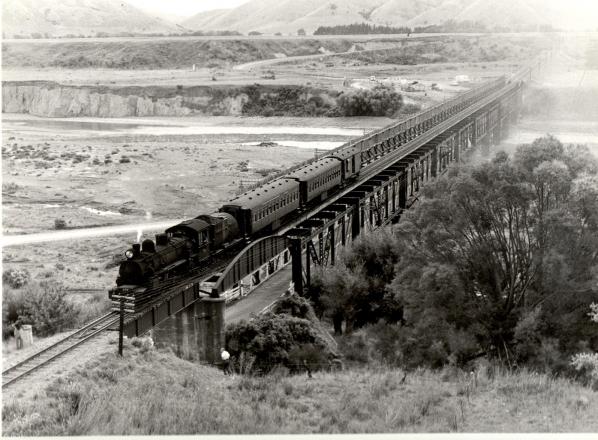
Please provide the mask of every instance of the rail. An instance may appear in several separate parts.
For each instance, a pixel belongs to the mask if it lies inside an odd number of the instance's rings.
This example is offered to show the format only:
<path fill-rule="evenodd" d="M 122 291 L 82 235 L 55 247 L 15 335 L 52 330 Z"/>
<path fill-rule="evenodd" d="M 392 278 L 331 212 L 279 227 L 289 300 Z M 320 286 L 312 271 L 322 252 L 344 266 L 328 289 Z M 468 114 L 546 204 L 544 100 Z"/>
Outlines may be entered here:
<path fill-rule="evenodd" d="M 15 365 L 8 368 L 2 372 L 2 387 L 3 389 L 53 361 L 77 347 L 90 340 L 108 328 L 118 323 L 119 317 L 111 312 L 96 319 L 68 336 L 25 359 Z"/>

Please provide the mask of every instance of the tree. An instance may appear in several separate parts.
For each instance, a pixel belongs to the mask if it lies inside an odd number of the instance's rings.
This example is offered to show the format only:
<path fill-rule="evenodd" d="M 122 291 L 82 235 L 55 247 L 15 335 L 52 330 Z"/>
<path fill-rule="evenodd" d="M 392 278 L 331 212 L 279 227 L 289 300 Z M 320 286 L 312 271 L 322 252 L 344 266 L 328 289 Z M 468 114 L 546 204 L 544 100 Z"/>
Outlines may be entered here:
<path fill-rule="evenodd" d="M 302 28 L 300 29 L 298 29 L 297 34 L 299 36 L 306 36 L 306 31 Z"/>
<path fill-rule="evenodd" d="M 335 334 L 339 335 L 343 333 L 343 323 L 345 323 L 345 330 L 350 333 L 354 327 L 358 305 L 363 303 L 364 299 L 367 295 L 367 285 L 360 273 L 349 270 L 346 266 L 340 264 L 336 266 L 315 274 L 314 281 L 310 291 L 310 296 L 316 303 L 318 308 L 328 317 L 332 320 Z"/>
<path fill-rule="evenodd" d="M 335 334 L 339 335 L 343 333 L 343 323 L 348 334 L 354 329 L 383 319 L 389 322 L 398 322 L 402 320 L 403 314 L 402 306 L 395 295 L 386 288 L 395 276 L 395 266 L 399 257 L 396 238 L 387 230 L 379 233 L 360 236 L 337 265 L 317 273 L 310 289 L 310 298 L 319 312 L 332 320 Z"/>
<path fill-rule="evenodd" d="M 536 140 L 532 145 L 519 147 L 511 160 L 505 153 L 499 154 L 490 162 L 476 166 L 455 169 L 426 188 L 420 204 L 408 213 L 397 229 L 402 255 L 392 289 L 404 303 L 406 320 L 412 337 L 432 346 L 436 340 L 448 354 L 456 354 L 450 342 L 458 332 L 465 332 L 475 338 L 477 350 L 500 358 L 511 364 L 517 359 L 527 361 L 539 354 L 543 341 L 556 335 L 561 351 L 571 350 L 571 345 L 598 343 L 578 317 L 581 305 L 587 306 L 597 294 L 595 287 L 598 261 L 597 219 L 598 213 L 598 191 L 594 184 L 596 164 L 594 160 L 579 161 L 582 152 L 589 156 L 589 151 L 577 148 L 565 148 L 553 136 Z M 462 361 L 476 352 L 467 340 L 460 355 Z"/>

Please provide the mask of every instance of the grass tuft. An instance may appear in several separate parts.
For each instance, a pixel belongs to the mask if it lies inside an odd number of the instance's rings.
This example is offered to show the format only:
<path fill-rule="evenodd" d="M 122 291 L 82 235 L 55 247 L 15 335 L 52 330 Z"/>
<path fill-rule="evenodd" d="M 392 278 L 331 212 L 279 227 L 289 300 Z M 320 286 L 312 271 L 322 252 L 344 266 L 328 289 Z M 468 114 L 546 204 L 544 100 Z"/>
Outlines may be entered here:
<path fill-rule="evenodd" d="M 511 431 L 597 431 L 598 396 L 591 388 L 527 371 L 512 373 L 496 370 L 491 380 L 481 373 L 476 384 L 472 382 L 470 373 L 454 371 L 449 374 L 424 370 L 411 371 L 403 383 L 404 371 L 381 367 L 375 370 L 353 369 L 337 372 L 316 372 L 311 379 L 304 375 L 277 374 L 262 376 L 226 376 L 218 369 L 199 365 L 177 358 L 171 353 L 158 351 L 139 342 L 128 341 L 123 359 L 114 353 L 94 360 L 39 392 L 37 399 L 26 401 L 16 398 L 4 399 L 3 425 L 5 435 L 121 435 L 351 433 Z"/>

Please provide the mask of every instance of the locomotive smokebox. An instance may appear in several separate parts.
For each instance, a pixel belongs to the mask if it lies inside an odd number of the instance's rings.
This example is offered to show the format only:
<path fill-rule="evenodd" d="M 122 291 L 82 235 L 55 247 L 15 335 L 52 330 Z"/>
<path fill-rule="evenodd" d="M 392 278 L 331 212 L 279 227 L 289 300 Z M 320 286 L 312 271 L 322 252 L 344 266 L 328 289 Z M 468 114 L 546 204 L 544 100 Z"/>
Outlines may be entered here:
<path fill-rule="evenodd" d="M 141 245 L 138 243 L 136 243 L 132 245 L 133 253 L 133 258 L 134 258 L 139 256 L 141 252 Z"/>

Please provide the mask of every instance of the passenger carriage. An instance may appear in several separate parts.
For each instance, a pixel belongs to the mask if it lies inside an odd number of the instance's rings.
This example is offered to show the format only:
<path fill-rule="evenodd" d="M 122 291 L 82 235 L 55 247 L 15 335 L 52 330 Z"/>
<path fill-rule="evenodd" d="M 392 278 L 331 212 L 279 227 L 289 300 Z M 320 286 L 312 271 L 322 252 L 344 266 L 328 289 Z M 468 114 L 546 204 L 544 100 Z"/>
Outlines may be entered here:
<path fill-rule="evenodd" d="M 260 187 L 247 192 L 235 198 L 221 208 L 221 211 L 231 214 L 237 221 L 241 234 L 246 237 L 250 236 L 264 229 L 272 230 L 280 227 L 280 220 L 289 213 L 299 208 L 300 204 L 300 183 L 290 177 L 284 177 L 267 183 Z"/>

